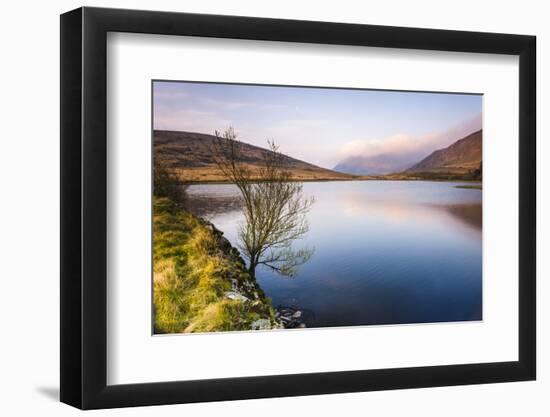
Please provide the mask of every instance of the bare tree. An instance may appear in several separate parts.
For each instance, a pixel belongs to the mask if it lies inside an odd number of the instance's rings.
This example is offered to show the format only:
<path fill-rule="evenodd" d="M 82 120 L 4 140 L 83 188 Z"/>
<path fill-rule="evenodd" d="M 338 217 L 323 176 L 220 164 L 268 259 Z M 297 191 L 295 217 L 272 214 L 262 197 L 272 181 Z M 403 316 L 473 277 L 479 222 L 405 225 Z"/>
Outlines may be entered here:
<path fill-rule="evenodd" d="M 243 143 L 237 140 L 237 133 L 230 127 L 222 133 L 215 131 L 216 139 L 213 146 L 213 153 L 217 166 L 226 178 L 237 186 L 242 198 L 245 221 L 239 229 L 240 248 L 248 261 L 250 274 L 254 277 L 258 265 L 263 265 L 285 276 L 291 276 L 295 274 L 298 266 L 309 260 L 313 253 L 313 249 L 292 250 L 292 243 L 297 239 L 303 238 L 309 229 L 306 216 L 315 200 L 303 197 L 303 188 L 301 183 L 292 181 L 292 176 L 285 163 L 287 159 L 280 153 L 277 145 L 272 141 L 268 141 L 268 152 L 262 152 L 260 167 L 252 168 L 247 162 Z"/>

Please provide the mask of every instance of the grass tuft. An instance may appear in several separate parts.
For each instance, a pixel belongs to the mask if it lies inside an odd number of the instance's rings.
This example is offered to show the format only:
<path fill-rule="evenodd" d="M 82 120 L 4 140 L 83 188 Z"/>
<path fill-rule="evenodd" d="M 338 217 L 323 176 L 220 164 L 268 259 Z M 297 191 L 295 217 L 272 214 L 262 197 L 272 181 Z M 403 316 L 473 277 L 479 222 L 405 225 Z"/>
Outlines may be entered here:
<path fill-rule="evenodd" d="M 225 299 L 225 292 L 232 290 L 230 277 L 236 277 L 239 281 L 252 280 L 242 264 L 221 249 L 216 236 L 202 221 L 186 211 L 177 208 L 169 199 L 154 197 L 154 268 L 153 272 L 154 294 L 154 333 L 211 332 L 216 331 L 249 330 L 252 322 L 260 318 L 273 318 L 274 312 L 268 299 L 263 298 L 263 292 L 258 288 L 259 300 L 244 301 Z"/>

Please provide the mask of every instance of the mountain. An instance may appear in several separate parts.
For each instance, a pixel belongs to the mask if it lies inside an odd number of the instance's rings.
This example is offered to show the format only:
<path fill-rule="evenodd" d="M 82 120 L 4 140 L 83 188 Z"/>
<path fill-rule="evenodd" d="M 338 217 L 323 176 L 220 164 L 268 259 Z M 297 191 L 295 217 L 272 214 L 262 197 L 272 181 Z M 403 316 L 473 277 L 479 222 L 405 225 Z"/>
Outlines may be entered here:
<path fill-rule="evenodd" d="M 482 130 L 479 130 L 455 142 L 446 148 L 435 151 L 419 162 L 405 171 L 408 172 L 428 172 L 439 173 L 443 172 L 455 174 L 466 174 L 474 172 L 481 168 L 482 154 Z"/>
<path fill-rule="evenodd" d="M 359 155 L 346 158 L 337 164 L 332 170 L 353 175 L 380 175 L 407 169 L 405 168 L 409 165 L 398 160 L 392 155 L 377 155 L 376 157 L 372 157 Z"/>
<path fill-rule="evenodd" d="M 191 182 L 224 181 L 225 178 L 216 165 L 213 155 L 212 150 L 216 140 L 215 136 L 201 133 L 177 131 L 154 130 L 154 143 L 155 157 L 161 158 L 169 167 L 176 171 L 182 180 Z M 285 155 L 283 161 L 295 180 L 343 180 L 352 179 L 353 176 L 323 168 Z M 271 151 L 260 147 L 241 142 L 243 159 L 249 166 L 252 171 L 259 169 L 265 155 Z"/>

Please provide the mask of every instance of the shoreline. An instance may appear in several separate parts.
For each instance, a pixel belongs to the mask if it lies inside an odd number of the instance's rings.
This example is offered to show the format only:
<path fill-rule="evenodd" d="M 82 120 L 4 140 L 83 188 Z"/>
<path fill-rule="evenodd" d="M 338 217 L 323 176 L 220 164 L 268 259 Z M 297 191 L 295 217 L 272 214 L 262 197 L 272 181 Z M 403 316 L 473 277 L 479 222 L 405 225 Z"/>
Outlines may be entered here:
<path fill-rule="evenodd" d="M 255 278 L 251 276 L 240 253 L 213 223 L 188 211 L 167 198 L 154 197 L 154 249 L 153 284 L 154 288 L 153 315 L 154 335 L 235 331 L 246 331 L 305 328 L 304 314 L 298 307 L 274 306 Z"/>
<path fill-rule="evenodd" d="M 193 214 L 176 204 L 168 198 L 154 197 L 153 227 L 153 284 L 154 288 L 153 311 L 154 334 L 196 333 L 243 330 L 263 330 L 282 327 L 281 321 L 276 315 L 276 311 L 255 279 L 248 273 L 245 263 L 240 254 L 213 224 Z"/>
<path fill-rule="evenodd" d="M 291 180 L 288 182 L 300 182 L 304 183 L 315 182 L 351 182 L 356 181 L 360 182 L 367 181 L 386 181 L 403 182 L 407 181 L 416 182 L 444 182 L 459 183 L 463 182 L 470 183 L 477 183 L 482 184 L 482 180 L 470 179 L 435 179 L 413 178 L 352 178 L 350 179 L 301 179 Z M 204 181 L 196 181 L 182 182 L 178 185 L 184 186 L 197 185 L 215 185 L 234 184 L 230 181 L 212 180 L 208 180 Z M 259 181 L 255 181 L 254 183 Z"/>

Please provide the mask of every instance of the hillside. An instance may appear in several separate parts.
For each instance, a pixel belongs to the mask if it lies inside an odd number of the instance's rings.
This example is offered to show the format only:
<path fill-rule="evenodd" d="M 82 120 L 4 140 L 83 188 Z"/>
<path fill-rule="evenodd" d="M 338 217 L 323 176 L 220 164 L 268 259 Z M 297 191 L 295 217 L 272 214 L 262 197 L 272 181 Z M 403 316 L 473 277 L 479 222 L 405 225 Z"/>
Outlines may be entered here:
<path fill-rule="evenodd" d="M 173 169 L 183 181 L 193 182 L 224 181 L 224 177 L 217 167 L 212 154 L 212 150 L 216 136 L 191 132 L 154 130 L 154 141 L 155 155 L 165 161 L 169 168 Z M 284 156 L 285 163 L 295 180 L 344 180 L 353 179 L 352 175 L 345 174 L 322 168 L 288 156 Z M 242 142 L 243 146 L 244 161 L 249 165 L 252 171 L 258 169 L 265 155 L 269 150 Z"/>
<path fill-rule="evenodd" d="M 407 173 L 426 172 L 437 173 L 442 172 L 456 174 L 468 174 L 480 169 L 482 158 L 482 130 L 479 130 L 455 142 L 446 148 L 435 151 L 415 165 L 406 170 Z"/>

